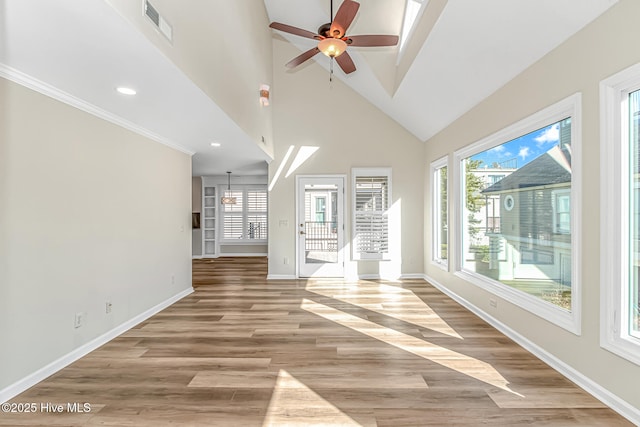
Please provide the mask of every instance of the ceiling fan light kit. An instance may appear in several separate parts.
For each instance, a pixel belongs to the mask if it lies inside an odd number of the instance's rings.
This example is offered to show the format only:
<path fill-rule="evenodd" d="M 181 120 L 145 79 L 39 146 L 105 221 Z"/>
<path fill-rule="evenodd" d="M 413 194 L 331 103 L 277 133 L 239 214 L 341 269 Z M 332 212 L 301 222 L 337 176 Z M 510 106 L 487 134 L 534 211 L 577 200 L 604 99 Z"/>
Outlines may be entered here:
<path fill-rule="evenodd" d="M 367 47 L 392 46 L 397 45 L 399 39 L 398 35 L 367 35 L 347 36 L 346 32 L 357 14 L 360 4 L 352 0 L 344 0 L 338 10 L 332 22 L 321 26 L 316 33 L 278 22 L 272 22 L 269 27 L 283 32 L 319 41 L 317 46 L 301 54 L 286 64 L 287 68 L 293 68 L 310 59 L 318 53 L 321 52 L 332 59 L 334 58 L 345 74 L 351 73 L 357 69 L 346 49 L 350 46 Z"/>
<path fill-rule="evenodd" d="M 333 38 L 325 38 L 318 43 L 318 48 L 322 53 L 331 58 L 334 58 L 341 55 L 345 51 L 347 47 L 347 43 L 341 39 Z"/>

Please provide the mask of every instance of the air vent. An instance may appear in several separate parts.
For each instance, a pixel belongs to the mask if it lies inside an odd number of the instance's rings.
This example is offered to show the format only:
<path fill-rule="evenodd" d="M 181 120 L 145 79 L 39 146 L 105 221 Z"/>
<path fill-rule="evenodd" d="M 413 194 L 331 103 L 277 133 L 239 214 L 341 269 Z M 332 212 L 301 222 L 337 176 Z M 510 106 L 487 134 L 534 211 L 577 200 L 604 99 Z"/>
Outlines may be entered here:
<path fill-rule="evenodd" d="M 145 3 L 145 13 L 158 28 L 159 25 L 159 14 L 155 8 L 147 1 Z"/>
<path fill-rule="evenodd" d="M 160 32 L 171 42 L 172 40 L 172 28 L 170 24 L 162 17 L 152 4 L 147 0 L 145 0 L 144 7 L 144 13 L 151 21 Z"/>

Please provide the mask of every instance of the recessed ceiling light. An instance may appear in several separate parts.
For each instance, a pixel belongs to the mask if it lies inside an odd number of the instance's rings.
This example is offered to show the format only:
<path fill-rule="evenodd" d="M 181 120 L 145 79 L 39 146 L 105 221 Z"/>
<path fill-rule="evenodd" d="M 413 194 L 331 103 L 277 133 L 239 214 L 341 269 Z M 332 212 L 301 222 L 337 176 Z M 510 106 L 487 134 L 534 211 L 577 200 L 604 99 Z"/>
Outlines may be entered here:
<path fill-rule="evenodd" d="M 221 145 L 220 143 L 216 142 L 211 142 L 210 146 L 211 145 L 213 147 L 220 147 Z"/>
<path fill-rule="evenodd" d="M 126 87 L 117 87 L 116 90 L 120 93 L 126 95 L 136 95 L 137 92 L 134 89 Z"/>

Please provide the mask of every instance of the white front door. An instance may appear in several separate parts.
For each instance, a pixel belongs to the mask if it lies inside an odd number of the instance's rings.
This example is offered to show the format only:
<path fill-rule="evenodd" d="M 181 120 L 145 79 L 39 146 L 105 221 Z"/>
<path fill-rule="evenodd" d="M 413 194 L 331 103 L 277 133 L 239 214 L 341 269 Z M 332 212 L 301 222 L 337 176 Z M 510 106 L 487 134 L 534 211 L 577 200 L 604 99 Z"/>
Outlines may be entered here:
<path fill-rule="evenodd" d="M 344 177 L 340 176 L 308 177 L 298 176 L 296 181 L 297 191 L 297 260 L 299 277 L 344 277 L 344 229 L 343 225 L 344 197 Z"/>

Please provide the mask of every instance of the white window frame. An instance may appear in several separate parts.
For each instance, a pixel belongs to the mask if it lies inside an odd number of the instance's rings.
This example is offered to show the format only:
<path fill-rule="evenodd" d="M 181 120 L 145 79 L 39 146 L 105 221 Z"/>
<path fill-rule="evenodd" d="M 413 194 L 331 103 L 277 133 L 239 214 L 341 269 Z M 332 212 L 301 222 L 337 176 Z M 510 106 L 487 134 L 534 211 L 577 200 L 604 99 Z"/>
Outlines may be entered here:
<path fill-rule="evenodd" d="M 391 168 L 382 167 L 380 168 L 352 168 L 352 186 L 351 184 L 352 193 L 352 259 L 361 261 L 370 260 L 390 260 L 389 235 L 390 230 L 389 217 L 389 210 L 391 206 L 392 196 L 392 183 Z M 356 210 L 356 196 L 357 198 L 356 184 L 357 178 L 362 176 L 373 177 L 385 177 L 387 180 L 387 205 L 383 215 L 386 215 L 387 223 L 387 251 L 376 253 L 362 253 L 358 251 L 357 244 L 357 229 L 356 224 L 358 213 Z"/>
<path fill-rule="evenodd" d="M 448 272 L 450 253 L 450 246 L 448 242 L 447 247 L 447 259 L 441 259 L 441 245 L 442 243 L 440 234 L 442 219 L 441 193 L 440 190 L 441 186 L 440 173 L 441 169 L 447 167 L 447 219 L 449 219 L 450 194 L 449 190 L 450 177 L 448 163 L 448 155 L 432 162 L 430 166 L 431 186 L 432 224 L 432 255 L 431 259 L 432 263 Z M 449 235 L 447 241 L 450 242 Z M 446 224 L 450 224 L 448 220 Z"/>
<path fill-rule="evenodd" d="M 455 275 L 532 313 L 577 335 L 581 335 L 581 316 L 582 298 L 580 268 L 582 258 L 581 247 L 581 211 L 578 207 L 582 206 L 581 178 L 582 174 L 581 135 L 581 93 L 576 93 L 512 125 L 455 152 L 454 156 L 453 173 L 449 176 L 453 179 L 452 186 L 455 193 L 450 199 L 454 204 L 455 214 L 449 228 L 455 227 L 455 231 L 449 230 L 455 237 L 456 252 L 450 254 L 454 267 Z M 462 164 L 463 160 L 476 154 L 507 142 L 562 120 L 570 116 L 572 121 L 571 136 L 572 164 L 571 215 L 572 277 L 571 310 L 569 311 L 534 296 L 510 287 L 497 281 L 472 271 L 463 269 L 463 255 L 464 251 L 463 240 L 466 228 L 465 208 L 465 172 Z"/>
<path fill-rule="evenodd" d="M 640 64 L 636 64 L 600 82 L 600 108 L 601 130 L 600 140 L 601 170 L 600 180 L 601 186 L 600 263 L 601 267 L 600 346 L 640 366 L 640 339 L 631 335 L 629 329 L 629 247 L 631 235 L 629 216 L 630 209 L 629 186 L 629 176 L 631 172 L 628 159 L 629 140 L 628 97 L 630 93 L 640 89 Z"/>
<path fill-rule="evenodd" d="M 235 184 L 231 190 L 232 192 L 236 191 L 242 193 L 242 212 L 225 212 L 224 205 L 220 205 L 220 220 L 219 224 L 220 236 L 220 244 L 240 244 L 244 245 L 257 244 L 264 244 L 268 242 L 268 237 L 269 231 L 267 230 L 267 239 L 250 239 L 248 236 L 248 216 L 265 214 L 267 227 L 268 227 L 268 193 L 266 185 L 246 184 Z M 225 231 L 224 227 L 226 215 L 238 216 L 242 216 L 242 238 L 234 239 L 225 239 Z M 267 210 L 263 212 L 251 211 L 248 210 L 248 191 L 259 191 L 264 192 L 267 197 Z M 224 195 L 228 191 L 225 185 L 218 185 L 218 194 Z"/>

